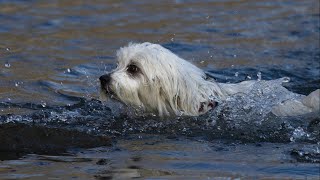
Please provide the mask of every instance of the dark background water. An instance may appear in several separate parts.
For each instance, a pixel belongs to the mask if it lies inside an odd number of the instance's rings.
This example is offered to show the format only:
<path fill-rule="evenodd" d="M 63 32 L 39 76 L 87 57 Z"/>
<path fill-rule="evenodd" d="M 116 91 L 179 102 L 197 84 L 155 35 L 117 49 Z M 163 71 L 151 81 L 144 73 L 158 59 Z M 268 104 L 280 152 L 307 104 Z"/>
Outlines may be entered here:
<path fill-rule="evenodd" d="M 257 79 L 257 73 L 261 71 L 262 79 L 268 80 L 288 76 L 292 81 L 287 85 L 288 89 L 301 94 L 307 94 L 320 87 L 320 64 L 319 35 L 320 29 L 318 0 L 281 0 L 277 1 L 265 0 L 255 1 L 251 0 L 177 1 L 105 1 L 101 0 L 87 1 L 74 1 L 60 0 L 46 1 L 0 0 L 0 106 L 1 124 L 24 121 L 51 125 L 58 129 L 65 127 L 72 130 L 83 130 L 92 134 L 109 134 L 105 131 L 121 134 L 133 128 L 141 132 L 147 131 L 149 135 L 143 134 L 141 137 L 151 136 L 152 132 L 159 131 L 166 137 L 172 135 L 167 129 L 161 130 L 157 129 L 166 125 L 153 125 L 159 120 L 147 121 L 148 127 L 143 127 L 142 122 L 133 122 L 127 127 L 123 127 L 127 117 L 119 116 L 116 124 L 103 124 L 101 117 L 108 121 L 113 115 L 101 113 L 108 111 L 91 99 L 98 99 L 98 77 L 115 66 L 114 51 L 130 42 L 143 42 L 147 41 L 160 44 L 212 74 L 221 82 L 237 82 L 247 79 Z M 272 140 L 273 136 L 263 135 L 268 138 L 257 138 L 260 134 L 249 134 L 243 139 L 254 143 L 247 146 L 239 146 L 241 154 L 236 152 L 232 145 L 223 145 L 224 141 L 235 143 L 243 138 L 229 138 L 219 143 L 216 139 L 223 137 L 217 133 L 210 137 L 203 138 L 205 133 L 199 133 L 193 130 L 185 132 L 182 126 L 178 125 L 169 130 L 178 131 L 176 139 L 158 138 L 166 143 L 157 149 L 158 137 L 152 139 L 151 152 L 162 152 L 159 158 L 152 159 L 153 164 L 161 164 L 152 171 L 145 166 L 141 168 L 131 168 L 130 172 L 137 169 L 142 177 L 165 177 L 180 178 L 190 170 L 194 171 L 194 178 L 200 178 L 202 173 L 209 177 L 251 177 L 281 175 L 281 177 L 316 178 L 319 174 L 319 164 L 305 164 L 298 160 L 302 157 L 303 162 L 319 162 L 319 139 L 289 143 L 290 136 L 285 135 L 284 140 Z M 132 156 L 136 156 L 137 152 L 146 153 L 150 143 L 139 136 L 135 136 L 115 143 L 120 147 L 125 146 L 120 153 L 100 154 L 95 151 L 94 155 L 74 155 L 95 159 L 111 157 L 111 161 L 121 162 Z M 0 164 L 0 172 L 10 166 L 21 170 L 20 174 L 33 174 L 29 171 L 10 161 Z M 194 156 L 190 156 L 188 162 L 182 155 L 192 153 L 184 148 L 189 144 L 199 147 Z M 80 168 L 77 172 L 80 177 L 91 177 L 98 172 Z M 125 162 L 114 165 L 116 170 L 111 170 L 107 172 L 119 176 L 119 171 L 131 163 Z M 260 151 L 259 146 L 265 147 L 265 153 L 272 157 L 258 155 L 248 156 L 246 151 L 253 152 Z M 42 158 L 28 157 L 20 162 L 33 162 Z M 194 136 L 197 140 L 182 140 L 187 134 Z M 308 152 L 313 161 L 305 159 L 306 153 L 299 156 L 301 152 Z M 319 121 L 313 121 L 314 125 L 308 125 L 315 129 L 319 128 Z M 135 143 L 142 143 L 144 148 L 137 151 Z M 53 171 L 37 172 L 47 176 Z M 236 154 L 233 160 L 226 157 L 232 154 Z M 53 169 L 59 169 L 59 165 L 51 164 Z M 175 145 L 176 151 L 166 150 Z M 265 140 L 276 144 L 263 144 Z M 66 171 L 60 173 L 60 177 L 66 175 Z M 193 121 L 185 126 L 191 128 Z M 305 147 L 311 151 L 300 151 Z M 2 159 L 9 155 L 5 152 Z M 41 142 L 50 141 L 50 137 Z M 13 178 L 15 173 L 9 173 Z M 295 126 L 291 131 L 296 132 Z M 82 144 L 75 143 L 75 147 Z M 255 143 L 262 143 L 257 147 Z M 272 156 L 272 151 L 277 152 Z"/>

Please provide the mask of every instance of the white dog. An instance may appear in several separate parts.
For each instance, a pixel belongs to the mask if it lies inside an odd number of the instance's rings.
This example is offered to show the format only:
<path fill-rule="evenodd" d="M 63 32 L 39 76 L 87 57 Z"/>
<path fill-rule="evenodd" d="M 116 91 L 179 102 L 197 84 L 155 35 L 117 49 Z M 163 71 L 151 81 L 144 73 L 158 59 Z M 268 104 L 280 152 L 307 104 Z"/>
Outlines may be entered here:
<path fill-rule="evenodd" d="M 126 104 L 141 108 L 146 111 L 158 113 L 160 116 L 171 115 L 184 115 L 197 116 L 205 113 L 219 104 L 225 102 L 228 97 L 238 93 L 247 94 L 254 88 L 257 81 L 246 81 L 236 84 L 217 83 L 212 79 L 208 78 L 204 72 L 192 64 L 179 57 L 167 49 L 157 44 L 148 43 L 136 44 L 131 43 L 117 51 L 117 57 L 118 65 L 116 69 L 111 72 L 100 77 L 102 96 L 114 98 Z M 285 100 L 281 99 L 271 109 L 272 113 L 279 116 L 294 116 L 319 111 L 319 96 L 320 92 L 319 88 L 308 96 L 298 95 L 294 98 Z M 289 91 L 290 94 L 295 94 Z"/>

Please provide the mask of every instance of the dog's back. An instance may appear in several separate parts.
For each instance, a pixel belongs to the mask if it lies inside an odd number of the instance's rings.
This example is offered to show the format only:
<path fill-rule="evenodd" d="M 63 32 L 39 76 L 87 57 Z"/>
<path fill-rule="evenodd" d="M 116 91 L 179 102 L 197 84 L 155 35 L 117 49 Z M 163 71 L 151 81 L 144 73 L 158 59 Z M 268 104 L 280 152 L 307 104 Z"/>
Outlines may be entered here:
<path fill-rule="evenodd" d="M 296 116 L 311 113 L 319 113 L 320 111 L 320 91 L 319 89 L 306 96 L 302 95 L 296 96 L 298 97 L 293 96 L 285 100 L 279 98 L 279 102 L 275 103 L 271 110 L 272 113 L 278 116 Z M 239 93 L 246 94 L 252 93 L 252 91 L 257 85 L 258 81 L 250 80 L 252 81 L 244 81 L 239 83 L 233 84 L 219 83 L 223 91 L 226 95 L 226 97 L 234 95 Z M 287 94 L 294 93 L 287 90 L 283 87 L 282 86 L 283 91 L 287 91 Z"/>

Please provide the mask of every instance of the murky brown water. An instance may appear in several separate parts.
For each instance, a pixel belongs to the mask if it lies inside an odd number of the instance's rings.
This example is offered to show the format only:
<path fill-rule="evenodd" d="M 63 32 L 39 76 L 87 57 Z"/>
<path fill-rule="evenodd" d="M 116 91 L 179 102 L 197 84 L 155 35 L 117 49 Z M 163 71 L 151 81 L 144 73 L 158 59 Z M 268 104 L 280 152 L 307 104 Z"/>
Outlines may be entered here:
<path fill-rule="evenodd" d="M 41 1 L 2 1 L 0 11 L 1 63 L 1 101 L 7 101 L 9 97 L 13 102 L 41 102 L 63 104 L 68 103 L 68 99 L 61 97 L 56 91 L 77 96 L 97 97 L 95 90 L 85 77 L 70 76 L 67 70 L 85 64 L 89 64 L 94 67 L 94 72 L 99 68 L 102 72 L 107 64 L 114 64 L 114 57 L 115 50 L 131 41 L 138 42 L 150 41 L 168 45 L 174 52 L 204 68 L 229 68 L 233 66 L 255 67 L 259 65 L 276 66 L 286 66 L 282 68 L 305 68 L 318 67 L 315 56 L 319 57 L 319 4 L 318 0 L 294 1 L 245 1 L 165 1 L 157 2 L 141 1 L 137 2 L 99 1 L 84 2 L 56 1 L 47 2 Z M 90 77 L 90 81 L 96 80 L 96 77 Z M 5 63 L 9 63 L 11 67 L 5 67 Z M 85 66 L 82 71 L 90 71 Z"/>
<path fill-rule="evenodd" d="M 320 87 L 319 40 L 320 23 L 319 18 L 319 0 L 259 0 L 228 0 L 200 1 L 177 0 L 173 1 L 115 1 L 111 0 L 73 1 L 63 0 L 45 1 L 1 0 L 0 5 L 0 107 L 1 123 L 5 123 L 9 114 L 18 115 L 41 111 L 49 111 L 53 108 L 71 105 L 84 99 L 97 99 L 98 77 L 115 66 L 114 54 L 116 49 L 130 42 L 143 42 L 147 41 L 161 44 L 207 71 L 214 73 L 220 81 L 241 81 L 249 76 L 255 79 L 258 72 L 262 72 L 262 79 L 272 79 L 288 76 L 293 80 L 287 87 L 296 92 L 306 94 Z M 123 175 L 144 178 L 183 179 L 205 179 L 209 177 L 256 179 L 264 177 L 303 179 L 317 179 L 319 174 L 319 163 L 301 163 L 292 158 L 288 152 L 295 148 L 311 146 L 315 152 L 319 143 L 311 142 L 282 144 L 272 143 L 262 144 L 262 148 L 256 146 L 256 142 L 247 146 L 238 144 L 234 146 L 219 144 L 215 147 L 217 142 L 207 142 L 200 137 L 193 139 L 182 139 L 170 139 L 153 137 L 150 141 L 145 138 L 140 139 L 136 137 L 120 140 L 114 145 L 121 150 L 107 148 L 77 151 L 68 158 L 57 156 L 62 161 L 36 155 L 30 155 L 19 160 L 0 162 L 0 178 L 21 178 L 40 179 L 54 178 L 69 179 L 73 177 L 82 179 L 119 177 Z M 102 166 L 95 163 L 103 158 L 108 162 Z M 260 150 L 269 156 L 259 154 Z M 88 119 L 94 121 L 94 115 Z M 61 112 L 57 117 L 62 118 Z M 134 160 L 137 155 L 138 162 Z"/>

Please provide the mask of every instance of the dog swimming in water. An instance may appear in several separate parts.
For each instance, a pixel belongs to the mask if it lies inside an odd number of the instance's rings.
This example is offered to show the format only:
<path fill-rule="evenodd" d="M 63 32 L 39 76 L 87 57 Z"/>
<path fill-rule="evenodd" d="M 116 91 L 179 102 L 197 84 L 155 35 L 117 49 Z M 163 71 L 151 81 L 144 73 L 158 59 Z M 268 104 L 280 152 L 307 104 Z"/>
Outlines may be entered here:
<path fill-rule="evenodd" d="M 255 89 L 257 83 L 268 83 L 268 81 L 259 80 L 251 80 L 233 84 L 216 82 L 213 78 L 207 76 L 205 72 L 191 63 L 181 58 L 169 50 L 158 44 L 146 43 L 131 43 L 127 46 L 119 49 L 116 54 L 117 62 L 117 68 L 100 77 L 101 90 L 100 94 L 102 98 L 113 98 L 127 105 L 142 108 L 144 111 L 156 113 L 160 116 L 179 115 L 194 116 L 198 116 L 207 112 L 212 109 L 216 108 L 221 103 L 225 103 L 229 97 L 238 94 L 246 95 Z M 268 111 L 277 116 L 296 116 L 315 112 L 319 112 L 319 101 L 320 91 L 319 89 L 311 93 L 307 96 L 294 93 L 281 86 L 280 91 L 289 96 L 283 97 L 275 101 Z M 264 96 L 262 91 L 261 96 Z"/>

